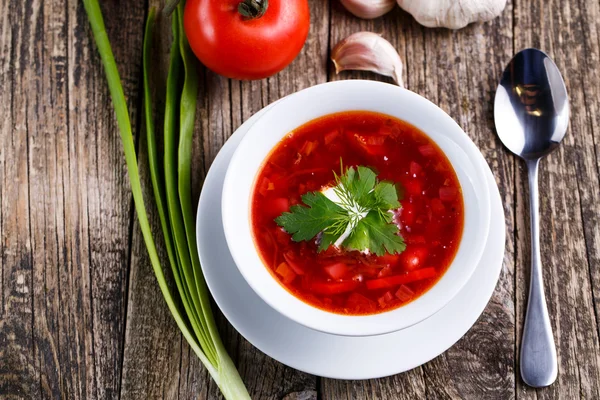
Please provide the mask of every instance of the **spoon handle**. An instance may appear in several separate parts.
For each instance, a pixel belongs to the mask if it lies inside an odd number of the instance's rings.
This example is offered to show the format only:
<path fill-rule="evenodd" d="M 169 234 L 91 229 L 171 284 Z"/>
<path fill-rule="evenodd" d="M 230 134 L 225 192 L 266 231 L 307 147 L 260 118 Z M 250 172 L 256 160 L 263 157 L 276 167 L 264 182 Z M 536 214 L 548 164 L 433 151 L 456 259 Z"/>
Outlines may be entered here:
<path fill-rule="evenodd" d="M 553 335 L 546 304 L 542 274 L 539 238 L 539 209 L 538 176 L 539 159 L 527 161 L 530 195 L 531 245 L 531 272 L 529 296 L 521 347 L 520 369 L 522 378 L 527 385 L 534 387 L 543 387 L 548 386 L 554 382 L 557 376 L 557 358 Z"/>

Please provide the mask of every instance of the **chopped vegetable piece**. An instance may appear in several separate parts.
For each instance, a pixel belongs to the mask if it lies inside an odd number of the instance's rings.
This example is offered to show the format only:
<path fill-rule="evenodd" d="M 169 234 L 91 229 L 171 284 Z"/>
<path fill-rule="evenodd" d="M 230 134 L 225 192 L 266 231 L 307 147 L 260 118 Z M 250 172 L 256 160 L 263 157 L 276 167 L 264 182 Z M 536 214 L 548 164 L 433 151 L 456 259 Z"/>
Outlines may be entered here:
<path fill-rule="evenodd" d="M 288 199 L 286 198 L 275 198 L 270 201 L 269 206 L 269 213 L 274 216 L 277 216 L 283 213 L 288 211 L 290 208 L 290 203 Z"/>
<path fill-rule="evenodd" d="M 390 291 L 387 291 L 384 295 L 378 298 L 378 302 L 381 308 L 383 308 L 394 299 L 394 297 Z"/>
<path fill-rule="evenodd" d="M 454 187 L 440 187 L 439 192 L 440 200 L 444 202 L 450 202 L 455 200 L 457 195 L 458 195 L 458 189 Z"/>
<path fill-rule="evenodd" d="M 284 283 L 288 284 L 292 282 L 296 277 L 297 276 L 295 272 L 289 267 L 287 263 L 283 262 L 281 263 L 280 263 L 276 270 L 276 273 L 279 274 L 282 278 Z"/>
<path fill-rule="evenodd" d="M 366 144 L 370 146 L 380 146 L 384 144 L 385 140 L 385 136 L 373 135 L 364 138 Z"/>
<path fill-rule="evenodd" d="M 413 161 L 411 161 L 409 169 L 410 174 L 412 177 L 416 177 L 422 170 L 422 169 L 421 165 Z"/>
<path fill-rule="evenodd" d="M 437 198 L 433 198 L 430 204 L 432 212 L 437 215 L 442 215 L 445 213 L 446 209 L 444 205 L 441 200 Z"/>
<path fill-rule="evenodd" d="M 431 157 L 436 155 L 436 150 L 434 146 L 429 144 L 427 145 L 423 145 L 418 147 L 418 150 L 421 154 L 422 155 L 426 157 Z"/>
<path fill-rule="evenodd" d="M 405 303 L 413 299 L 415 292 L 409 288 L 405 285 L 401 285 L 397 291 L 396 290 L 395 296 L 401 301 Z"/>
<path fill-rule="evenodd" d="M 305 156 L 309 156 L 317 145 L 318 145 L 318 142 L 316 141 L 306 141 L 302 148 L 300 149 L 300 153 L 301 153 Z"/>
<path fill-rule="evenodd" d="M 329 145 L 331 143 L 335 140 L 336 140 L 339 135 L 339 130 L 336 129 L 324 135 L 324 141 L 325 145 Z"/>
<path fill-rule="evenodd" d="M 416 244 L 426 244 L 426 241 L 424 236 L 422 235 L 406 235 L 405 241 L 409 244 L 411 245 Z"/>
<path fill-rule="evenodd" d="M 424 263 L 428 255 L 428 251 L 427 247 L 423 246 L 410 246 L 404 253 L 400 255 L 400 261 L 403 268 L 407 271 L 411 271 L 421 267 Z"/>
<path fill-rule="evenodd" d="M 283 256 L 286 261 L 296 274 L 300 275 L 304 275 L 304 271 L 302 267 L 297 263 L 293 260 L 293 256 L 288 253 L 284 253 Z"/>
<path fill-rule="evenodd" d="M 332 278 L 337 280 L 342 279 L 348 275 L 349 271 L 349 269 L 347 265 L 343 263 L 334 263 L 336 264 L 332 264 L 325 267 L 325 270 L 329 275 Z"/>
<path fill-rule="evenodd" d="M 377 278 L 381 278 L 385 277 L 390 276 L 393 274 L 393 267 L 389 266 L 386 266 L 379 271 L 377 275 Z"/>
<path fill-rule="evenodd" d="M 402 275 L 398 275 L 366 281 L 366 285 L 367 289 L 371 290 L 388 288 L 417 281 L 434 277 L 436 274 L 435 268 L 430 267 L 412 271 Z"/>
<path fill-rule="evenodd" d="M 410 203 L 405 203 L 401 209 L 400 210 L 400 221 L 405 225 L 409 225 L 409 226 L 414 224 L 416 217 L 416 208 L 414 204 Z"/>
<path fill-rule="evenodd" d="M 378 257 L 379 262 L 383 264 L 390 265 L 392 266 L 396 264 L 400 258 L 400 255 L 396 254 L 392 254 L 386 253 L 385 255 Z"/>
<path fill-rule="evenodd" d="M 411 179 L 406 181 L 403 185 L 405 189 L 407 194 L 411 196 L 417 196 L 422 194 L 422 185 L 420 181 L 416 179 Z"/>
<path fill-rule="evenodd" d="M 363 295 L 355 292 L 350 295 L 346 301 L 346 305 L 351 312 L 355 313 L 359 312 L 364 313 L 372 312 L 376 307 L 375 301 L 374 302 Z"/>
<path fill-rule="evenodd" d="M 261 182 L 258 188 L 259 193 L 263 196 L 266 196 L 269 186 L 271 183 L 268 178 L 264 178 Z"/>
<path fill-rule="evenodd" d="M 350 292 L 356 289 L 360 284 L 359 282 L 351 281 L 347 281 L 345 282 L 312 282 L 309 286 L 310 290 L 315 293 L 327 295 L 339 294 L 343 293 Z"/>

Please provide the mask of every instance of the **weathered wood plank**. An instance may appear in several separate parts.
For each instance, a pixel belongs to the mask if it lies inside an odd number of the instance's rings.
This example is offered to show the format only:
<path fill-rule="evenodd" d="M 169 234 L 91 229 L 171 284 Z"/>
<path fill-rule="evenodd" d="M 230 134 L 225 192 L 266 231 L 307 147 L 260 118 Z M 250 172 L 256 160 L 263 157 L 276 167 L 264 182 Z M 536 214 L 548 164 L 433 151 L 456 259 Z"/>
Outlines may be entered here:
<path fill-rule="evenodd" d="M 598 216 L 598 174 L 593 146 L 593 130 L 588 112 L 590 90 L 597 94 L 598 88 L 597 72 L 586 71 L 588 56 L 598 56 L 598 38 L 589 36 L 588 26 L 597 32 L 598 4 L 590 4 L 582 8 L 579 3 L 563 1 L 544 2 L 531 0 L 518 3 L 515 9 L 515 49 L 534 46 L 548 52 L 554 59 L 564 76 L 571 102 L 571 123 L 562 147 L 543 161 L 540 175 L 542 252 L 545 286 L 550 315 L 555 337 L 559 362 L 559 374 L 557 382 L 549 388 L 535 391 L 526 387 L 518 380 L 519 397 L 528 398 L 599 398 L 600 351 L 598 345 L 598 323 L 594 310 L 590 273 L 594 269 L 586 252 L 586 232 L 588 242 L 598 236 L 597 227 L 590 226 Z M 529 246 L 528 190 L 525 171 L 523 167 L 517 177 L 517 265 L 520 265 L 516 288 L 518 333 L 520 337 L 526 301 L 525 295 L 528 282 Z M 590 202 L 595 200 L 595 216 L 590 216 Z M 587 94 L 582 88 L 588 85 Z"/>
<path fill-rule="evenodd" d="M 89 31 L 87 18 L 80 1 L 72 0 L 68 2 L 54 2 L 66 9 L 67 87 L 68 108 L 65 147 L 60 149 L 60 159 L 66 162 L 61 180 L 63 185 L 64 213 L 56 217 L 64 220 L 64 264 L 59 267 L 60 313 L 59 336 L 62 396 L 72 398 L 113 398 L 119 395 L 125 317 L 125 294 L 127 280 L 131 201 L 123 154 L 103 71 Z M 115 15 L 106 19 L 109 36 L 120 39 L 115 51 L 130 107 L 136 103 L 141 39 L 140 35 L 143 12 L 139 5 L 128 3 L 102 2 L 104 14 Z M 136 117 L 133 113 L 132 120 L 135 127 Z"/>
<path fill-rule="evenodd" d="M 579 82 L 574 83 L 575 90 L 583 90 L 583 107 L 578 108 L 579 122 L 584 129 L 579 131 L 580 138 L 577 153 L 577 185 L 579 192 L 580 204 L 586 247 L 588 265 L 592 281 L 593 303 L 595 307 L 596 327 L 600 333 L 600 212 L 599 208 L 600 200 L 600 104 L 597 97 L 600 92 L 600 72 L 597 66 L 600 61 L 600 2 L 587 2 L 581 1 L 573 8 L 578 8 L 579 16 L 581 22 L 578 28 L 578 32 L 583 40 L 579 52 L 578 65 L 580 69 Z M 585 370 L 580 375 L 582 380 L 581 385 L 584 393 L 595 393 L 598 389 L 592 374 Z"/>
<path fill-rule="evenodd" d="M 41 395 L 40 386 L 40 369 L 35 356 L 34 337 L 33 271 L 31 249 L 29 194 L 30 170 L 28 148 L 39 97 L 29 99 L 35 93 L 40 64 L 36 63 L 35 35 L 41 35 L 39 9 L 34 10 L 32 2 L 2 3 L 0 9 L 5 19 L 2 30 L 2 42 L 0 46 L 3 50 L 2 71 L 3 90 L 0 94 L 0 131 L 2 178 L 0 191 L 1 251 L 0 255 L 2 270 L 2 310 L 0 314 L 0 392 L 8 398 L 37 398 Z"/>
<path fill-rule="evenodd" d="M 63 217 L 65 208 L 61 179 L 68 170 L 67 158 L 63 156 L 67 149 L 66 127 L 68 110 L 67 95 L 67 67 L 66 29 L 67 10 L 63 2 L 41 2 L 32 6 L 40 7 L 39 28 L 45 33 L 36 37 L 35 50 L 37 61 L 31 65 L 36 75 L 27 94 L 34 104 L 36 117 L 30 120 L 29 147 L 30 173 L 30 205 L 33 269 L 33 299 L 35 350 L 39 368 L 41 397 L 46 398 L 59 398 L 64 387 L 63 375 L 66 371 L 60 365 L 61 352 L 60 341 L 61 314 L 59 270 L 65 262 L 64 255 L 65 226 Z"/>

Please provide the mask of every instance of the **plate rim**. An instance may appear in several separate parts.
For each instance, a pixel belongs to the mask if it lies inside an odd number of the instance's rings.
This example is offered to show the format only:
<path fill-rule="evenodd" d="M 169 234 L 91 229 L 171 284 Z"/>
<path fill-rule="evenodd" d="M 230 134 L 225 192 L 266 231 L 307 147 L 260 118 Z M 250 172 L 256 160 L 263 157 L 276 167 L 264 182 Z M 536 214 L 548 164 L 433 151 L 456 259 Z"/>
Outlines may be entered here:
<path fill-rule="evenodd" d="M 497 194 L 491 193 L 492 197 L 500 199 L 500 203 L 498 207 L 501 215 L 496 218 L 501 221 L 502 231 L 500 235 L 502 239 L 501 248 L 502 259 L 498 261 L 498 265 L 495 270 L 492 289 L 485 296 L 480 302 L 481 306 L 477 308 L 476 317 L 473 321 L 468 323 L 468 328 L 446 346 L 439 352 L 436 350 L 432 356 L 424 358 L 406 368 L 395 369 L 386 373 L 370 374 L 353 373 L 349 374 L 323 373 L 323 370 L 317 371 L 306 368 L 288 360 L 284 361 L 270 350 L 256 344 L 246 336 L 247 330 L 238 328 L 240 325 L 236 317 L 232 316 L 231 310 L 225 310 L 222 306 L 222 302 L 217 299 L 219 296 L 213 295 L 215 290 L 209 279 L 206 279 L 207 285 L 215 302 L 219 307 L 224 316 L 237 332 L 257 349 L 272 358 L 295 369 L 311 374 L 337 379 L 367 379 L 378 378 L 393 375 L 404 372 L 424 364 L 444 353 L 466 334 L 477 321 L 485 309 L 491 298 L 497 286 L 502 268 L 505 251 L 505 243 L 506 239 L 504 209 L 503 208 L 498 188 L 490 168 L 481 154 L 481 161 L 486 165 L 482 166 L 487 169 L 486 173 L 488 180 L 490 190 L 495 189 Z M 235 146 L 231 140 L 234 135 L 236 139 L 241 140 L 240 133 L 243 129 L 248 130 L 253 123 L 257 121 L 264 112 L 275 103 L 267 106 L 256 113 L 239 127 L 236 130 L 223 146 L 215 158 L 205 179 L 204 184 L 210 180 L 214 172 L 213 168 L 224 156 L 223 149 L 230 150 L 230 146 Z M 201 243 L 203 239 L 200 223 L 202 218 L 201 213 L 202 206 L 207 197 L 214 194 L 203 190 L 199 199 L 196 218 L 196 228 L 198 249 L 204 248 Z M 312 330 L 293 321 L 273 310 L 280 317 L 295 325 L 294 329 L 303 329 Z M 322 336 L 341 340 L 347 337 L 332 335 L 320 332 L 313 331 Z M 200 253 L 201 264 L 203 272 L 206 278 L 206 262 Z M 421 322 L 405 329 L 410 330 L 433 318 L 433 316 Z M 397 334 L 402 331 L 394 332 L 377 336 L 378 338 L 392 336 Z M 374 337 L 350 337 L 349 339 L 357 340 Z M 230 154 L 232 155 L 236 148 L 232 148 Z M 445 307 L 436 314 L 444 312 Z M 218 166 L 226 171 L 226 164 L 225 167 Z M 225 248 L 228 252 L 229 250 L 225 244 Z M 236 266 L 234 266 L 235 270 L 239 272 Z M 250 287 L 249 289 L 257 296 L 253 291 Z M 262 304 L 267 307 L 268 305 Z"/>

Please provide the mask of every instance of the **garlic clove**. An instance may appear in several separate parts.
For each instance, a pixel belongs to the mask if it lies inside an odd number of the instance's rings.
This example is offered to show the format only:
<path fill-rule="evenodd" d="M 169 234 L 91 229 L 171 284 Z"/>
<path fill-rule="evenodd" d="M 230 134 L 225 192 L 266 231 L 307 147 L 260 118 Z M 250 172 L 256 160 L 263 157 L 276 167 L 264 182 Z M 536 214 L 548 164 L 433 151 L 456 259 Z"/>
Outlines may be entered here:
<path fill-rule="evenodd" d="M 422 25 L 429 27 L 444 27 L 452 29 L 460 29 L 473 22 L 486 21 L 493 19 L 501 14 L 505 7 L 507 0 L 397 0 L 400 7 L 409 13 Z"/>
<path fill-rule="evenodd" d="M 381 16 L 392 10 L 396 4 L 396 0 L 340 0 L 343 6 L 350 12 L 356 16 L 363 19 L 373 19 Z"/>
<path fill-rule="evenodd" d="M 392 77 L 399 86 L 403 87 L 402 74 L 403 64 L 397 52 L 389 42 L 377 34 L 369 32 L 359 32 L 349 36 L 338 43 L 333 50 L 331 57 L 336 69 L 336 73 L 346 70 L 360 70 L 373 72 L 387 76 Z"/>

